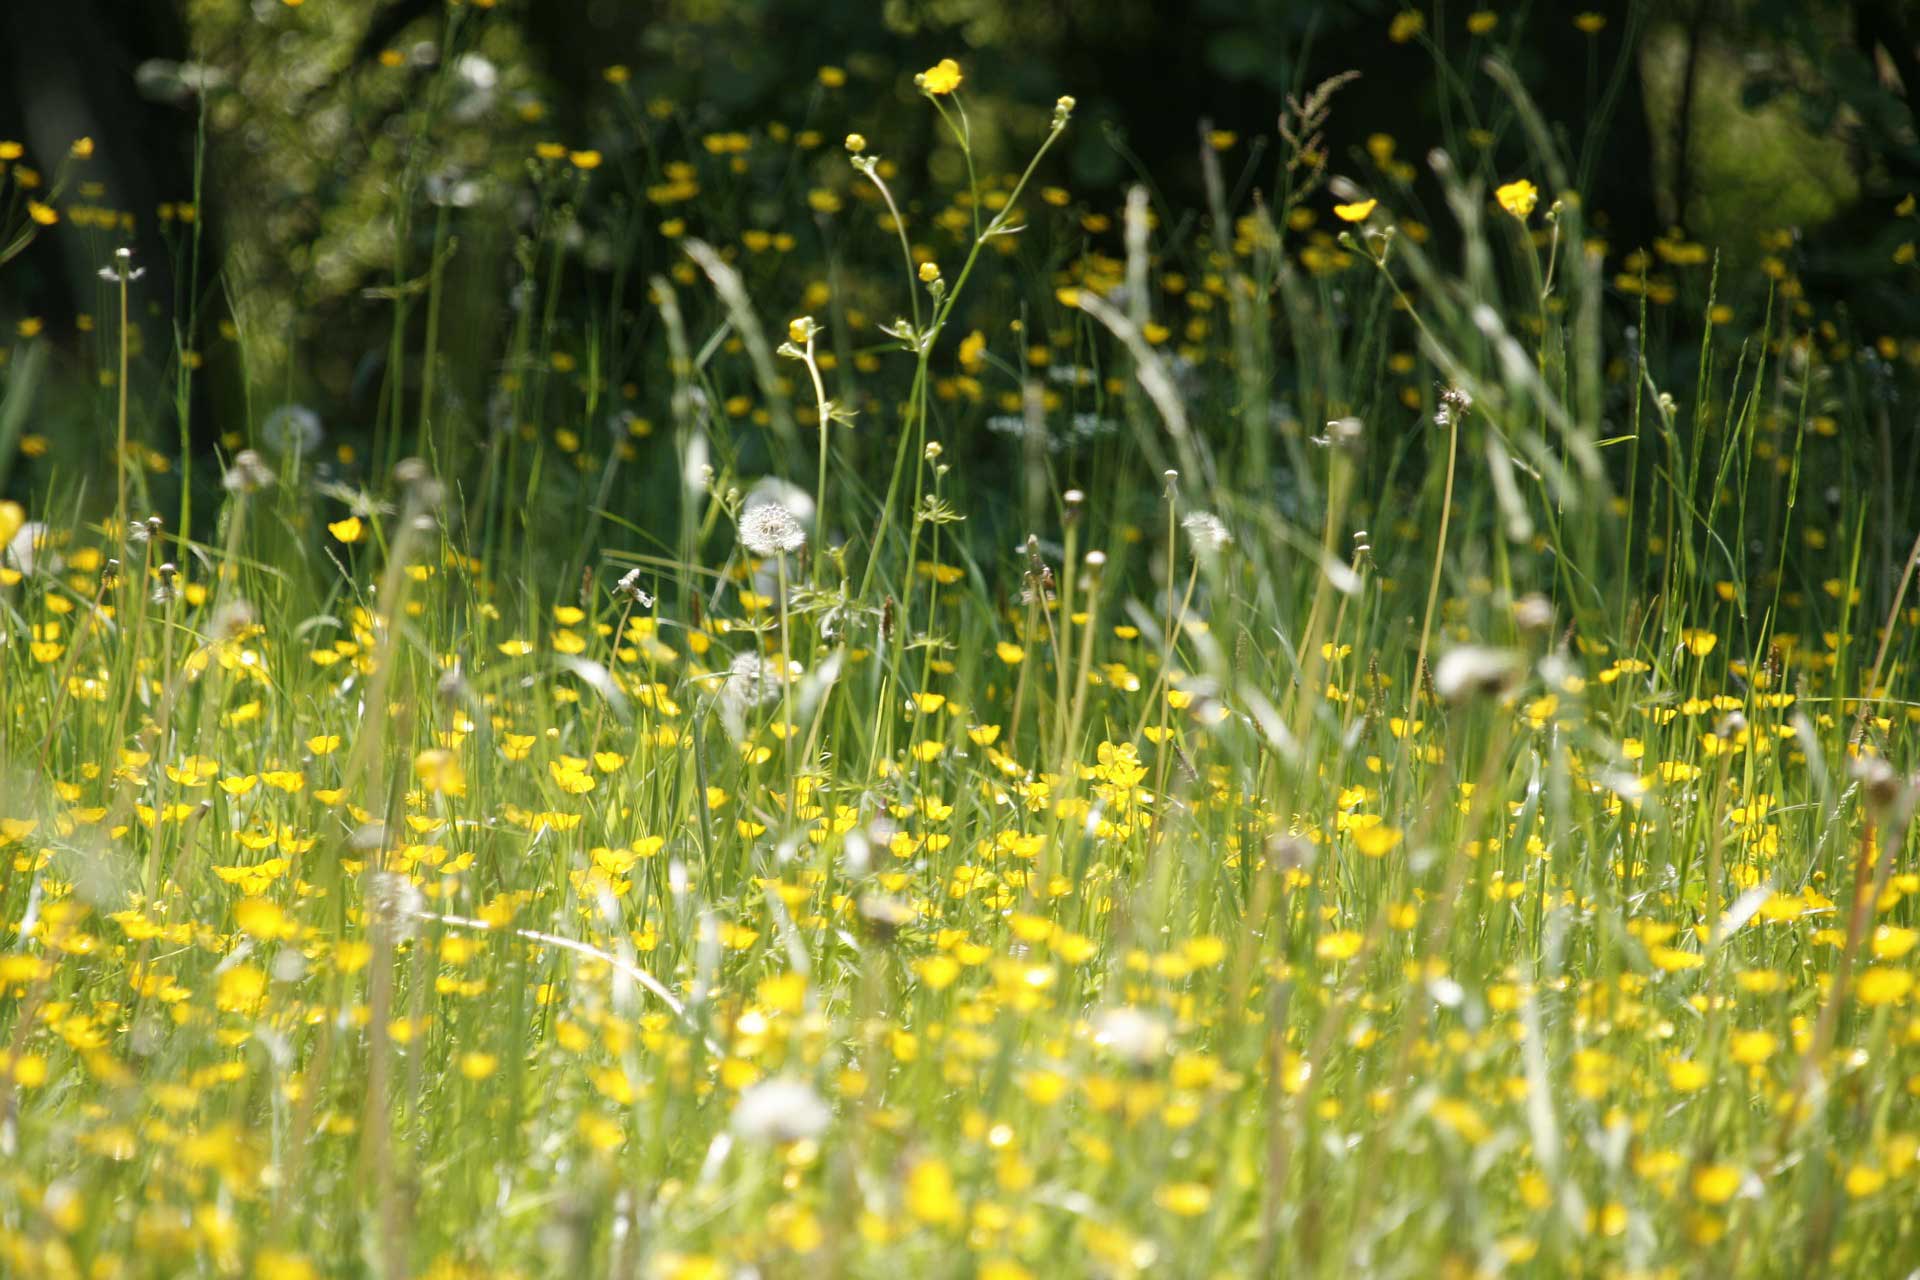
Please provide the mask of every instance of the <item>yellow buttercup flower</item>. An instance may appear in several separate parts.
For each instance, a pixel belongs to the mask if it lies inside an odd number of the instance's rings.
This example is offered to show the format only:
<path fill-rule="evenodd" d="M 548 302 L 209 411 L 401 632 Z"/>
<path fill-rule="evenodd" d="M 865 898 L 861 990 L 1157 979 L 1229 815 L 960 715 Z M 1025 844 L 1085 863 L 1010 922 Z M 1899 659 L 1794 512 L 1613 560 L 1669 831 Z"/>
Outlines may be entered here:
<path fill-rule="evenodd" d="M 1334 205 L 1333 213 L 1342 221 L 1355 224 L 1364 222 L 1372 214 L 1378 203 L 1377 199 L 1367 199 L 1358 202 Z"/>
<path fill-rule="evenodd" d="M 1502 185 L 1496 189 L 1495 198 L 1500 207 L 1514 217 L 1525 220 L 1536 207 L 1539 192 L 1534 184 L 1524 178 Z"/>
<path fill-rule="evenodd" d="M 946 96 L 959 87 L 964 78 L 959 64 L 951 58 L 945 58 L 918 77 L 919 86 L 929 94 Z"/>
<path fill-rule="evenodd" d="M 1709 1205 L 1721 1205 L 1729 1201 L 1737 1191 L 1743 1178 L 1742 1170 L 1730 1164 L 1703 1165 L 1695 1171 L 1692 1178 L 1692 1190 L 1695 1198 Z"/>

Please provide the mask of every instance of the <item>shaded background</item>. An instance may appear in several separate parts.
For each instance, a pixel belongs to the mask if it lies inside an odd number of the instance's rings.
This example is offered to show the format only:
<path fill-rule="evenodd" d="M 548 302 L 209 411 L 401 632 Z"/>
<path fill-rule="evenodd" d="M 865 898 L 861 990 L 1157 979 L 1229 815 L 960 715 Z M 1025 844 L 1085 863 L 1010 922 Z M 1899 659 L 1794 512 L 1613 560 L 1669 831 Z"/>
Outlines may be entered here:
<path fill-rule="evenodd" d="M 1711 244 L 1735 267 L 1791 246 L 1803 300 L 1863 338 L 1914 331 L 1913 274 L 1889 268 L 1906 233 L 1891 210 L 1920 179 L 1912 100 L 1920 85 L 1920 19 L 1901 0 L 1664 0 L 1656 4 L 1419 4 L 1283 0 L 1053 0 L 905 0 L 844 5 L 821 0 L 517 0 L 449 5 L 443 0 L 68 0 L 0 5 L 0 139 L 19 138 L 46 169 L 83 135 L 96 149 L 65 189 L 66 202 L 105 212 L 85 234 L 48 235 L 0 272 L 0 318 L 35 317 L 78 365 L 93 359 L 85 318 L 113 304 L 95 269 L 126 241 L 145 265 L 143 347 L 213 351 L 216 335 L 237 336 L 194 383 L 193 438 L 210 443 L 216 424 L 261 417 L 246 389 L 274 385 L 348 426 L 371 415 L 392 308 L 367 292 L 418 276 L 442 215 L 458 219 L 462 269 L 447 283 L 462 345 L 488 351 L 511 324 L 516 255 L 539 218 L 526 184 L 528 157 L 542 140 L 603 154 L 595 184 L 651 191 L 675 156 L 713 164 L 716 134 L 741 131 L 738 188 L 678 207 L 640 208 L 617 190 L 581 220 L 581 269 L 562 280 L 581 311 L 643 305 L 637 281 L 668 258 L 639 228 L 683 213 L 715 242 L 784 224 L 799 186 L 846 167 L 837 140 L 863 128 L 899 167 L 904 198 L 965 181 L 957 153 L 914 101 L 911 73 L 946 55 L 961 59 L 979 145 L 989 166 L 1016 167 L 1042 130 L 1054 95 L 1071 90 L 1081 105 L 1058 166 L 1080 207 L 1114 210 L 1127 183 L 1148 180 L 1169 210 L 1202 207 L 1197 132 L 1203 120 L 1233 136 L 1227 176 L 1241 194 L 1271 190 L 1281 105 L 1335 73 L 1359 73 L 1338 96 L 1326 136 L 1327 170 L 1438 208 L 1422 157 L 1442 142 L 1474 152 L 1491 177 L 1527 170 L 1522 132 L 1475 70 L 1490 51 L 1510 59 L 1558 132 L 1598 228 L 1615 254 L 1670 238 Z M 484 400 L 487 370 L 453 390 Z M 184 201 L 196 220 L 165 216 Z"/>

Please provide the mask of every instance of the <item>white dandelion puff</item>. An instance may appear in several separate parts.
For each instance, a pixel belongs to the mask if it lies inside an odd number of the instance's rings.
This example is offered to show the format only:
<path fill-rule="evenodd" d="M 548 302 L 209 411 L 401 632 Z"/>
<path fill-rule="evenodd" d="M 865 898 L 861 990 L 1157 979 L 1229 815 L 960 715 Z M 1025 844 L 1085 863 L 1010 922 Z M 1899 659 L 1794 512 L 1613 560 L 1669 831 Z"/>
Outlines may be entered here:
<path fill-rule="evenodd" d="M 816 1138 L 825 1131 L 832 1119 L 831 1108 L 810 1085 L 798 1080 L 776 1078 L 754 1084 L 742 1092 L 732 1111 L 731 1128 L 738 1137 L 749 1142 L 782 1144 Z"/>
<path fill-rule="evenodd" d="M 287 404 L 273 410 L 260 424 L 260 438 L 265 447 L 276 454 L 311 454 L 323 441 L 325 434 L 320 417 L 312 408 L 297 404 Z"/>
<path fill-rule="evenodd" d="M 1182 525 L 1196 553 L 1208 556 L 1217 554 L 1233 541 L 1232 535 L 1223 521 L 1211 512 L 1195 511 L 1184 518 Z"/>
<path fill-rule="evenodd" d="M 1439 660 L 1433 674 L 1434 691 L 1446 702 L 1459 702 L 1478 697 L 1495 696 L 1505 693 L 1517 683 L 1523 671 L 1521 656 L 1511 651 L 1472 645 L 1466 645 L 1451 650 Z"/>
<path fill-rule="evenodd" d="M 1104 1011 L 1095 1022 L 1095 1043 L 1133 1066 L 1148 1066 L 1164 1055 L 1170 1035 L 1164 1021 L 1152 1014 L 1130 1006 L 1119 1006 Z"/>
<path fill-rule="evenodd" d="M 785 506 L 776 502 L 763 502 L 748 509 L 742 514 L 739 524 L 739 537 L 742 544 L 755 556 L 764 557 L 798 552 L 805 544 L 806 536 L 802 526 Z"/>

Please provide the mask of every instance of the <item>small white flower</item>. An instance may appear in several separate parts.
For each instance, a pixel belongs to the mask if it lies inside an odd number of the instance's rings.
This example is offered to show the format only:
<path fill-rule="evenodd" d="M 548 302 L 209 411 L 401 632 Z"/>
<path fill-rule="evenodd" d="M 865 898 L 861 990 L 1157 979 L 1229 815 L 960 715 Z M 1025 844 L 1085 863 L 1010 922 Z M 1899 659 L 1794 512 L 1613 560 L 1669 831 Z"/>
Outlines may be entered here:
<path fill-rule="evenodd" d="M 747 1141 L 763 1143 L 789 1143 L 818 1137 L 832 1121 L 832 1110 L 813 1088 L 804 1082 L 790 1079 L 775 1078 L 754 1084 L 743 1091 L 735 1105 L 731 1119 L 731 1128 L 736 1135 Z"/>
<path fill-rule="evenodd" d="M 120 283 L 123 279 L 129 282 L 136 281 L 146 274 L 145 268 L 134 268 L 131 264 L 132 252 L 131 248 L 123 247 L 116 251 L 114 263 L 99 269 L 97 273 L 101 279 L 110 283 Z"/>
<path fill-rule="evenodd" d="M 1473 403 L 1470 393 L 1462 387 L 1451 386 L 1440 396 L 1434 417 L 1435 426 L 1445 428 L 1464 418 L 1471 410 Z"/>
<path fill-rule="evenodd" d="M 805 545 L 806 535 L 799 522 L 785 506 L 777 502 L 763 502 L 747 509 L 740 518 L 739 537 L 742 544 L 755 556 L 764 557 L 798 552 Z"/>
<path fill-rule="evenodd" d="M 614 592 L 616 598 L 628 601 L 643 609 L 650 609 L 654 603 L 654 598 L 640 586 L 641 570 L 637 567 L 628 571 L 617 583 Z"/>

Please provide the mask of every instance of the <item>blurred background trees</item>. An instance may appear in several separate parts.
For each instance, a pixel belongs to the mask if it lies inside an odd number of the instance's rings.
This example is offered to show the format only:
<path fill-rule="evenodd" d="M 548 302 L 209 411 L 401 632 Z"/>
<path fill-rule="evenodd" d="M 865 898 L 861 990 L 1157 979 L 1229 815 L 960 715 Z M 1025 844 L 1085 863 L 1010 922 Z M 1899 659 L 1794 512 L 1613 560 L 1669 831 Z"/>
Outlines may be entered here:
<path fill-rule="evenodd" d="M 1901 0 L 1663 0 L 1659 3 L 1440 5 L 1360 0 L 1051 0 L 888 0 L 880 6 L 812 0 L 70 0 L 0 5 L 0 139 L 19 139 L 45 171 L 81 137 L 94 147 L 62 194 L 86 236 L 45 236 L 0 276 L 0 303 L 62 335 L 105 304 L 95 269 L 124 241 L 155 274 L 144 291 L 149 348 L 158 326 L 209 368 L 217 421 L 241 412 L 245 387 L 274 384 L 348 422 L 376 415 L 392 324 L 426 324 L 426 308 L 406 306 L 445 260 L 442 341 L 484 352 L 512 325 L 528 235 L 542 219 L 567 221 L 579 252 L 559 279 L 586 313 L 641 309 L 645 276 L 678 259 L 661 226 L 731 244 L 745 231 L 801 235 L 801 255 L 836 245 L 826 201 L 845 187 L 840 137 L 864 129 L 896 167 L 909 204 L 965 181 L 959 155 L 926 111 L 909 111 L 913 72 L 946 55 L 960 58 L 979 147 L 1000 168 L 1020 163 L 1060 92 L 1079 97 L 1079 118 L 1058 165 L 1093 245 L 1108 237 L 1123 187 L 1144 180 L 1169 216 L 1205 207 L 1199 161 L 1204 121 L 1240 199 L 1270 196 L 1280 178 L 1275 122 L 1286 102 L 1341 71 L 1359 74 L 1337 97 L 1325 138 L 1325 170 L 1445 224 L 1424 156 L 1447 144 L 1493 178 L 1538 171 L 1515 111 L 1480 69 L 1491 54 L 1509 60 L 1553 127 L 1596 226 L 1625 274 L 1662 268 L 1659 245 L 1704 245 L 1744 265 L 1792 249 L 1797 287 L 1867 336 L 1913 329 L 1916 295 L 1894 206 L 1920 179 L 1913 106 L 1920 84 L 1920 22 Z M 743 181 L 694 203 L 674 200 L 675 163 L 728 169 Z M 566 189 L 537 177 L 542 147 L 596 160 Z M 487 371 L 446 386 L 478 421 Z M 815 191 L 813 227 L 790 224 L 795 193 Z"/>

